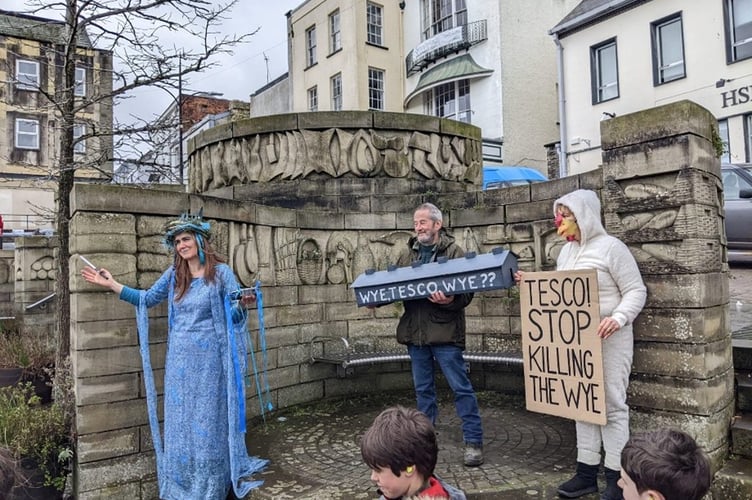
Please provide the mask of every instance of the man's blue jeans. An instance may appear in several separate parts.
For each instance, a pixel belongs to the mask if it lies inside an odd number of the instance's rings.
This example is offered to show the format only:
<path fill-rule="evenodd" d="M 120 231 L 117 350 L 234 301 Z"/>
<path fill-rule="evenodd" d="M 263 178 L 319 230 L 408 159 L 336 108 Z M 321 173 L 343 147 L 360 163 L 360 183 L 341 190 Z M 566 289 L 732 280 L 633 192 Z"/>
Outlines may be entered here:
<path fill-rule="evenodd" d="M 408 350 L 412 365 L 412 372 L 418 409 L 428 416 L 432 423 L 436 423 L 438 412 L 436 395 L 434 359 L 437 361 L 454 395 L 456 411 L 462 422 L 463 435 L 465 443 L 482 444 L 483 439 L 481 421 L 477 399 L 470 380 L 466 371 L 462 351 L 459 347 L 451 345 L 416 346 L 409 343 Z"/>

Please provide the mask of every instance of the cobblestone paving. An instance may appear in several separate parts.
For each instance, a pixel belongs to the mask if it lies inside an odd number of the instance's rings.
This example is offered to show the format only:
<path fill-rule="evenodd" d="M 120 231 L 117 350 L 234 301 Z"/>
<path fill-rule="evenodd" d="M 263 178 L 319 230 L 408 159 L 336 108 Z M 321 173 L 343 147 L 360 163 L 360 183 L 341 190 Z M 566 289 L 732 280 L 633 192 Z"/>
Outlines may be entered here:
<path fill-rule="evenodd" d="M 317 404 L 296 409 L 268 423 L 266 427 L 256 426 L 249 440 L 249 452 L 271 459 L 271 467 L 262 477 L 265 485 L 249 498 L 292 499 L 377 499 L 374 487 L 369 478 L 370 472 L 361 459 L 358 440 L 375 416 L 384 408 L 393 404 L 414 405 L 412 393 L 379 395 Z M 573 422 L 567 420 L 525 411 L 523 397 L 481 392 L 479 398 L 484 426 L 484 465 L 476 468 L 462 466 L 463 446 L 459 420 L 454 413 L 453 402 L 445 395 L 440 402 L 440 415 L 437 427 L 440 449 L 436 473 L 452 484 L 458 485 L 474 499 L 555 498 L 553 487 L 570 476 L 576 456 Z"/>
<path fill-rule="evenodd" d="M 353 500 L 378 498 L 369 477 L 370 471 L 361 461 L 358 440 L 375 416 L 384 408 L 393 404 L 414 405 L 413 393 L 396 394 L 382 394 L 337 401 L 325 401 L 276 413 L 266 424 L 251 426 L 248 439 L 249 451 L 254 455 L 271 459 L 271 466 L 261 477 L 266 483 L 247 499 Z M 484 466 L 469 469 L 462 465 L 462 437 L 458 418 L 447 394 L 440 402 L 440 416 L 437 426 L 440 450 L 436 473 L 466 491 L 469 500 L 550 500 L 556 498 L 556 486 L 571 476 L 576 458 L 575 433 L 572 421 L 529 412 L 524 409 L 524 397 L 481 392 L 479 398 L 484 429 Z M 734 338 L 752 338 L 752 265 L 731 267 L 729 288 L 730 292 L 729 317 Z M 581 500 L 597 500 L 599 495 L 587 495 Z"/>

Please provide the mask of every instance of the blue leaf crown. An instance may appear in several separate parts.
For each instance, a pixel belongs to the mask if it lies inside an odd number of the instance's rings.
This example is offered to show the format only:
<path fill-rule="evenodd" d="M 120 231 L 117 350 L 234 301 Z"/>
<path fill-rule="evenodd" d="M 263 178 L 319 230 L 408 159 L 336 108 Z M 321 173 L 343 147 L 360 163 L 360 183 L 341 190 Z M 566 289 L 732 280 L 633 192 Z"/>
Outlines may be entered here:
<path fill-rule="evenodd" d="M 200 244 L 202 238 L 209 240 L 211 236 L 211 227 L 210 223 L 203 220 L 203 207 L 196 216 L 189 213 L 183 213 L 178 219 L 168 222 L 165 227 L 164 245 L 174 251 L 174 240 L 175 236 L 186 231 L 191 232 L 200 237 L 198 239 Z"/>

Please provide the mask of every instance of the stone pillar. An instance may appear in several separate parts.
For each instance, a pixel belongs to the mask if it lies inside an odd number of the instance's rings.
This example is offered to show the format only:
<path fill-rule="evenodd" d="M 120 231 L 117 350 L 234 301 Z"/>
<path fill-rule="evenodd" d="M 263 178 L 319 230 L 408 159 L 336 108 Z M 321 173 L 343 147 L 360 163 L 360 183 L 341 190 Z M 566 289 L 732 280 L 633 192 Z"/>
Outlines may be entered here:
<path fill-rule="evenodd" d="M 601 122 L 604 185 L 603 208 L 607 231 L 627 244 L 636 258 L 648 289 L 647 305 L 635 323 L 635 351 L 629 395 L 632 432 L 670 425 L 691 433 L 709 453 L 716 471 L 728 449 L 728 429 L 734 407 L 731 338 L 727 316 L 728 296 L 728 275 L 722 221 L 722 190 L 719 159 L 715 155 L 711 137 L 716 120 L 710 112 L 690 101 L 683 101 Z"/>
<path fill-rule="evenodd" d="M 54 296 L 56 268 L 55 251 L 57 244 L 57 237 L 35 236 L 26 236 L 15 240 L 14 260 L 15 270 L 13 314 L 19 321 L 22 317 L 23 328 L 43 331 L 51 340 L 54 326 L 54 316 L 56 301 Z"/>
<path fill-rule="evenodd" d="M 156 472 L 144 396 L 141 365 L 133 306 L 120 300 L 116 294 L 87 283 L 80 276 L 81 262 L 77 255 L 83 255 L 96 265 L 108 269 L 118 281 L 128 286 L 137 287 L 136 270 L 137 238 L 135 216 L 130 214 L 96 213 L 78 213 L 74 215 L 70 225 L 71 243 L 71 358 L 74 380 L 76 411 L 76 458 L 74 472 L 76 479 L 76 498 L 83 500 L 105 498 L 119 500 L 157 498 Z M 165 344 L 162 336 L 154 339 L 154 354 L 156 359 L 163 359 Z M 154 371 L 161 377 L 162 361 L 155 361 Z M 163 314 L 166 308 L 157 308 L 156 314 Z M 106 199 L 111 190 L 100 195 Z"/>

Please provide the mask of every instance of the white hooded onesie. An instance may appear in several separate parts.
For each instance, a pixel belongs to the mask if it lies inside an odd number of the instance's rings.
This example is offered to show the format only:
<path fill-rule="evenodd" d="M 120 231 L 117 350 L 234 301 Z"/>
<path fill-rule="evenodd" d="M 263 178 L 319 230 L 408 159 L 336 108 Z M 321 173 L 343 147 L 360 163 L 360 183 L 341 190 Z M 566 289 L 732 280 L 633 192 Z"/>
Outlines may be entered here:
<path fill-rule="evenodd" d="M 604 381 L 606 396 L 607 423 L 603 426 L 576 421 L 578 456 L 577 461 L 590 465 L 600 465 L 601 445 L 605 451 L 605 467 L 619 471 L 621 452 L 629 437 L 629 409 L 626 398 L 633 355 L 633 336 L 632 323 L 645 304 L 646 292 L 636 261 L 625 244 L 618 239 L 607 234 L 601 222 L 601 205 L 597 194 L 589 190 L 576 190 L 556 200 L 554 204 L 554 216 L 559 205 L 564 205 L 573 213 L 580 230 L 580 241 L 571 241 L 563 247 L 557 259 L 557 270 L 593 269 L 597 270 L 601 320 L 610 316 L 622 327 L 603 341 Z"/>

